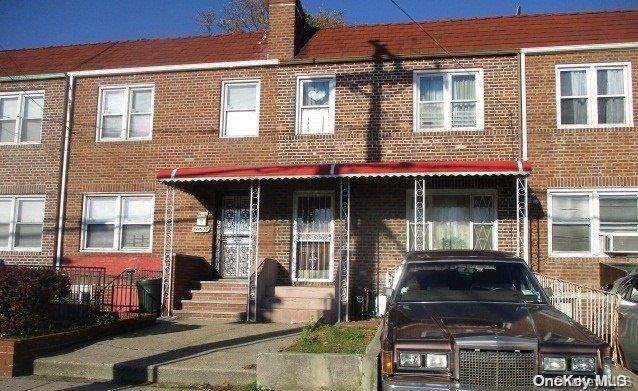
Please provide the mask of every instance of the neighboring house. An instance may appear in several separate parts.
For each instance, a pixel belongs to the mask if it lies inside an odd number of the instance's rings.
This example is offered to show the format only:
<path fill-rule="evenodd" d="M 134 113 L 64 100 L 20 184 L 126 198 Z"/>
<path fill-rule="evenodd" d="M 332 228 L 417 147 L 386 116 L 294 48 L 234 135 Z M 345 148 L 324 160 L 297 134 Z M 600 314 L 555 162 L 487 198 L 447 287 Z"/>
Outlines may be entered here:
<path fill-rule="evenodd" d="M 421 23 L 438 44 L 412 23 L 358 26 L 313 31 L 304 23 L 302 6 L 293 0 L 270 0 L 270 30 L 258 33 L 123 42 L 0 52 L 0 64 L 11 77 L 57 71 L 72 85 L 68 176 L 61 191 L 65 205 L 63 246 L 58 249 L 66 264 L 105 266 L 114 274 L 128 267 L 164 270 L 166 301 L 184 316 L 218 318 L 258 317 L 268 320 L 304 320 L 352 314 L 365 287 L 375 297 L 408 250 L 462 248 L 504 250 L 527 258 L 535 270 L 596 286 L 599 260 L 608 257 L 598 233 L 638 233 L 638 222 L 626 217 L 638 211 L 635 171 L 632 84 L 638 45 L 638 11 L 498 17 Z M 207 277 L 203 263 L 223 278 L 218 282 L 204 282 L 192 293 L 188 284 Z M 634 250 L 631 236 L 612 240 Z M 548 190 L 556 217 L 548 223 Z M 0 87 L 20 92 L 12 78 Z M 64 121 L 53 122 L 60 137 L 65 133 Z M 56 150 L 59 161 L 65 145 L 60 138 Z M 45 58 L 50 68 L 31 69 Z M 554 94 L 563 79 L 564 95 Z M 576 198 L 582 188 L 597 188 Z M 585 230 L 592 242 L 585 250 Z M 603 121 L 623 124 L 608 128 Z"/>

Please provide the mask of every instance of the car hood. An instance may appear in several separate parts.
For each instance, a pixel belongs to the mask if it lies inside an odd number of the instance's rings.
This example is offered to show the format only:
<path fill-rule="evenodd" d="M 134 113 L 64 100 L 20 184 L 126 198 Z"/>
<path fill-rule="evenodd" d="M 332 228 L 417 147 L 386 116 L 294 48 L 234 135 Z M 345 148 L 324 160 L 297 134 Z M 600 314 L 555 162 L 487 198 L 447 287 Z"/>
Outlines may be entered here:
<path fill-rule="evenodd" d="M 536 340 L 540 344 L 558 344 L 587 345 L 604 343 L 604 342 L 567 316 L 549 305 L 508 303 L 447 302 L 445 303 L 396 303 L 388 313 L 388 321 L 392 328 L 395 341 L 436 340 L 457 340 L 462 338 L 501 337 Z"/>

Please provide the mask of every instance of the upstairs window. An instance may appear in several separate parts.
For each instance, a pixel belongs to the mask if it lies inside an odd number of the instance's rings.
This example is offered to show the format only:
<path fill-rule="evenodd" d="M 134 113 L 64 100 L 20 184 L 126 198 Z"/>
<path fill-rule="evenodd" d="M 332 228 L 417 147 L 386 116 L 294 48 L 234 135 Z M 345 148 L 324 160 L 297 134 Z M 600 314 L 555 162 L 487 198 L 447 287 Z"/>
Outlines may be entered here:
<path fill-rule="evenodd" d="M 104 87 L 100 89 L 100 101 L 97 140 L 102 141 L 130 140 L 143 139 L 152 139 L 152 124 L 154 100 L 154 86 L 126 86 L 124 87 Z"/>
<path fill-rule="evenodd" d="M 298 79 L 297 94 L 297 134 L 328 134 L 334 132 L 335 94 L 336 77 L 302 77 Z"/>
<path fill-rule="evenodd" d="M 414 83 L 414 131 L 453 130 L 475 130 L 483 128 L 483 73 L 479 70 L 460 71 L 432 72 L 419 72 L 415 74 Z"/>
<path fill-rule="evenodd" d="M 153 219 L 154 211 L 154 197 L 150 195 L 98 195 L 85 197 L 82 249 L 89 251 L 112 251 L 135 252 L 151 252 Z"/>
<path fill-rule="evenodd" d="M 0 196 L 0 250 L 41 251 L 44 219 L 44 207 L 45 201 L 43 197 L 23 196 Z"/>
<path fill-rule="evenodd" d="M 629 126 L 631 122 L 631 96 L 628 64 L 590 64 L 592 65 L 566 66 L 557 66 L 557 86 L 558 96 L 557 100 L 558 126 L 563 127 Z"/>
<path fill-rule="evenodd" d="M 242 137 L 257 136 L 259 125 L 259 111 L 260 85 L 259 81 L 227 81 L 222 83 L 222 100 L 221 133 L 222 137 Z"/>
<path fill-rule="evenodd" d="M 22 92 L 16 93 L 0 94 L 0 144 L 19 144 L 40 143 L 41 139 L 44 101 L 44 94 L 37 92 Z"/>

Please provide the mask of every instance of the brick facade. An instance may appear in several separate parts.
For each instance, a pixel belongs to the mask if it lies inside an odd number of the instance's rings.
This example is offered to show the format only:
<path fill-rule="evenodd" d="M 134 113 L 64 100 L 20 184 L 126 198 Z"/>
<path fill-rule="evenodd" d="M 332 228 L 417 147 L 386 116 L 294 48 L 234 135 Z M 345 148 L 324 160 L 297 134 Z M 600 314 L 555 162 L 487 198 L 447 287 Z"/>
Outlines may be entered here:
<path fill-rule="evenodd" d="M 0 259 L 4 259 L 8 263 L 21 263 L 51 265 L 54 261 L 55 255 L 56 229 L 58 207 L 61 160 L 61 153 L 63 145 L 64 135 L 66 80 L 63 78 L 57 79 L 34 81 L 17 81 L 0 83 L 0 92 L 21 92 L 44 91 L 44 101 L 41 140 L 40 144 L 18 145 L 0 145 L 0 195 L 45 195 L 45 214 L 42 243 L 42 251 L 0 251 Z"/>

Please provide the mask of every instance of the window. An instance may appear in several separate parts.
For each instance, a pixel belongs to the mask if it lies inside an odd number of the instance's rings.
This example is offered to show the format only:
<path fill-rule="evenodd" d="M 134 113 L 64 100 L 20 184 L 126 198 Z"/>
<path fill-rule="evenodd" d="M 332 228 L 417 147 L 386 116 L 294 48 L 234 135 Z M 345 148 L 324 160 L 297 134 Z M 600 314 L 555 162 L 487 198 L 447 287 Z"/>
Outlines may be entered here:
<path fill-rule="evenodd" d="M 329 77 L 302 77 L 298 79 L 297 94 L 297 134 L 325 134 L 334 132 L 335 92 L 336 79 L 333 75 Z"/>
<path fill-rule="evenodd" d="M 100 98 L 97 141 L 131 140 L 140 139 L 150 139 L 152 134 L 154 91 L 154 86 L 127 86 L 123 87 L 104 87 L 100 89 Z"/>
<path fill-rule="evenodd" d="M 8 197 L 4 196 L 0 196 L 0 250 L 40 251 L 42 245 L 42 241 L 44 217 L 44 205 L 45 201 L 43 197 L 23 196 L 14 196 Z"/>
<path fill-rule="evenodd" d="M 260 85 L 259 81 L 227 81 L 222 83 L 222 97 L 221 136 L 226 137 L 258 136 L 259 124 L 259 105 Z"/>
<path fill-rule="evenodd" d="M 41 139 L 44 101 L 44 94 L 39 92 L 22 92 L 18 93 L 0 94 L 0 144 L 17 144 L 40 143 Z"/>
<path fill-rule="evenodd" d="M 85 197 L 84 208 L 82 250 L 145 252 L 151 251 L 154 208 L 154 197 L 150 195 L 94 195 Z"/>
<path fill-rule="evenodd" d="M 563 127 L 612 126 L 627 126 L 631 124 L 631 96 L 629 64 L 585 64 L 587 65 L 557 66 L 557 109 L 558 126 Z"/>
<path fill-rule="evenodd" d="M 560 189 L 562 190 L 551 190 L 549 194 L 549 210 L 550 254 L 557 256 L 586 256 L 603 255 L 607 251 L 606 236 L 616 236 L 617 248 L 623 248 L 630 251 L 638 251 L 634 238 L 638 237 L 638 191 L 606 189 L 580 190 Z"/>
<path fill-rule="evenodd" d="M 408 190 L 407 204 L 408 250 L 415 250 L 417 239 L 422 239 L 426 249 L 438 250 L 449 249 L 466 249 L 495 250 L 497 246 L 496 213 L 496 204 L 495 195 L 491 192 L 482 193 L 469 191 L 429 192 L 425 198 L 425 224 L 415 223 L 414 214 L 414 195 L 412 190 Z"/>
<path fill-rule="evenodd" d="M 414 131 L 445 130 L 459 130 L 466 129 L 475 130 L 483 128 L 483 74 L 481 70 L 458 70 L 460 71 L 432 72 L 421 72 L 415 73 L 414 82 Z"/>

